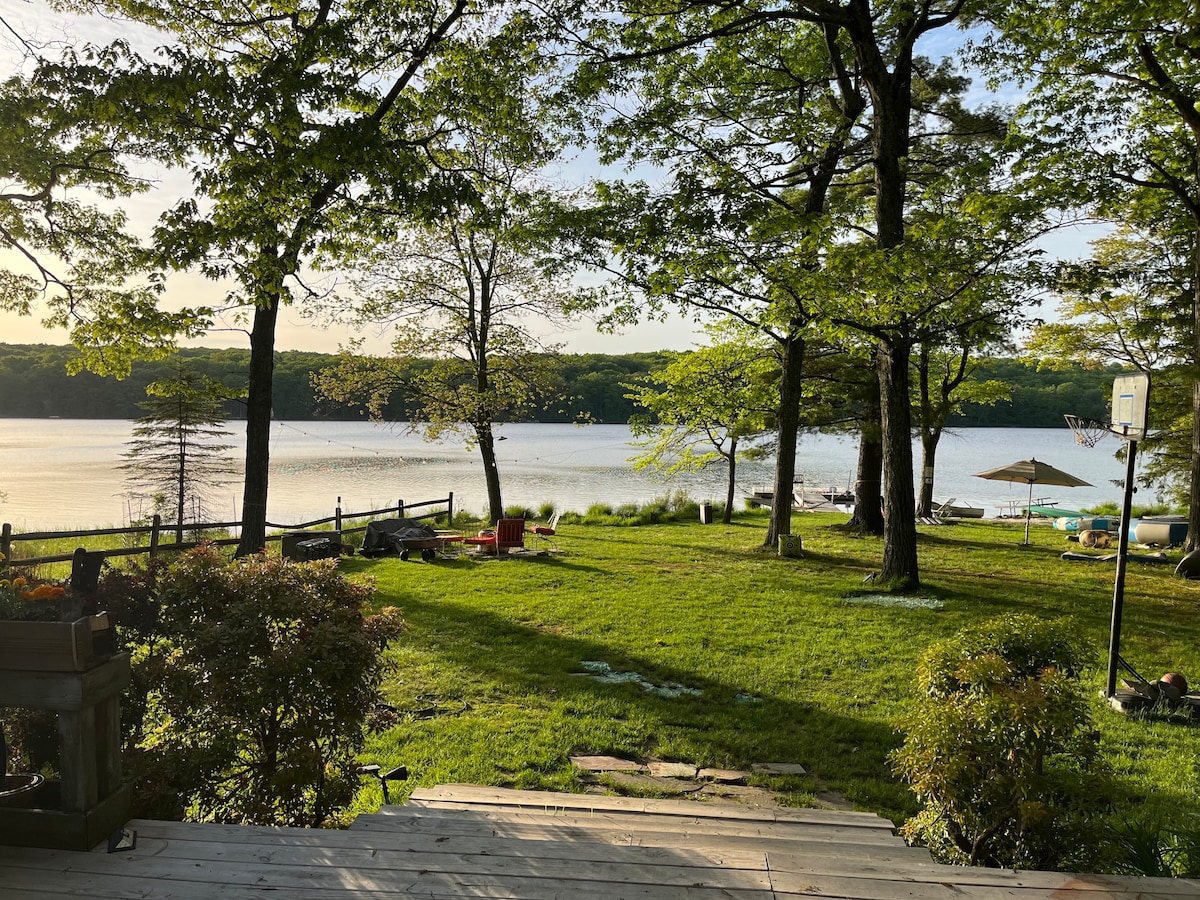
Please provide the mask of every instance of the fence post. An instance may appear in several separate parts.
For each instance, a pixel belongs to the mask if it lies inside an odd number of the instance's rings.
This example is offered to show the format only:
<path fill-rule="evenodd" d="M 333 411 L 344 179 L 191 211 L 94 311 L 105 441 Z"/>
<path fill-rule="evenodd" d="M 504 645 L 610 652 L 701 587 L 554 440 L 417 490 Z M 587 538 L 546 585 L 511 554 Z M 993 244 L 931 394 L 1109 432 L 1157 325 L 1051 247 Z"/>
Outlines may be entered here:
<path fill-rule="evenodd" d="M 11 553 L 11 545 L 12 525 L 8 522 L 4 523 L 0 532 L 0 551 L 3 555 L 3 565 L 7 567 L 11 565 L 12 558 Z"/>
<path fill-rule="evenodd" d="M 341 505 L 342 499 L 339 495 L 337 499 L 337 504 L 335 508 L 335 531 L 340 534 L 342 530 L 342 509 Z"/>
<path fill-rule="evenodd" d="M 447 526 L 453 529 L 454 515 L 453 499 L 454 495 L 452 491 L 448 493 L 447 504 L 447 513 L 448 519 Z"/>
<path fill-rule="evenodd" d="M 398 513 L 398 518 L 405 518 L 405 509 L 404 502 L 402 499 L 398 501 L 398 505 L 397 509 Z"/>
<path fill-rule="evenodd" d="M 162 521 L 161 515 L 157 513 L 153 515 L 150 537 L 149 556 L 151 560 L 157 557 L 160 537 L 160 529 Z"/>

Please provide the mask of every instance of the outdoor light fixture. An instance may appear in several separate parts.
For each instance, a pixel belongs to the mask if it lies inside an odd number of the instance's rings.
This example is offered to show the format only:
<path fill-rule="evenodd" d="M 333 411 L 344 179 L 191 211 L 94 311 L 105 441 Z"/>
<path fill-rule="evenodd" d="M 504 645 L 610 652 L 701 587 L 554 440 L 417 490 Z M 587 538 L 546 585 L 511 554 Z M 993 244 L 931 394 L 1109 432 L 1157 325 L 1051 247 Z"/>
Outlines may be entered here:
<path fill-rule="evenodd" d="M 385 806 L 391 803 L 388 788 L 388 781 L 406 780 L 409 776 L 406 766 L 401 765 L 386 772 L 382 771 L 381 766 L 374 764 L 358 765 L 357 770 L 360 775 L 370 775 L 376 777 L 380 782 Z"/>

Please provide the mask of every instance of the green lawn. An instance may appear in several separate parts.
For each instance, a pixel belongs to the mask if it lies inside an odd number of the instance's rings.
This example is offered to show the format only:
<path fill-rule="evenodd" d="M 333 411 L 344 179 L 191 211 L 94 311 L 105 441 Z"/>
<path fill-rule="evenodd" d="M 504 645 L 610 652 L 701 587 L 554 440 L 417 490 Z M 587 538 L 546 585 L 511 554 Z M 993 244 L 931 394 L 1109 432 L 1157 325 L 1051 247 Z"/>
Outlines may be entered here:
<path fill-rule="evenodd" d="M 797 514 L 792 529 L 803 538 L 804 558 L 784 559 L 761 550 L 767 520 L 759 513 L 743 513 L 732 526 L 689 524 L 631 527 L 561 526 L 558 555 L 506 560 L 401 561 L 397 558 L 343 560 L 347 572 L 377 581 L 379 605 L 399 605 L 411 627 L 391 652 L 396 667 L 385 688 L 400 721 L 371 740 L 366 756 L 373 762 L 408 765 L 412 778 L 393 789 L 393 803 L 416 785 L 455 782 L 566 790 L 579 787 L 572 754 L 609 754 L 742 769 L 756 762 L 798 762 L 812 775 L 757 781 L 778 791 L 782 802 L 804 805 L 816 790 L 838 790 L 860 807 L 899 821 L 916 810 L 913 798 L 891 774 L 886 755 L 901 741 L 894 724 L 913 702 L 913 668 L 921 650 L 970 624 L 1010 612 L 1069 617 L 1095 644 L 1095 668 L 1085 674 L 1105 757 L 1119 777 L 1114 816 L 1119 818 L 1145 800 L 1174 818 L 1200 812 L 1200 730 L 1189 722 L 1142 719 L 1113 713 L 1102 700 L 1114 565 L 1062 562 L 1058 553 L 1076 546 L 1048 526 L 1034 528 L 1032 549 L 1018 549 L 1022 524 L 967 523 L 921 529 L 922 598 L 944 603 L 939 610 L 853 603 L 881 558 L 881 541 L 844 534 L 836 527 L 844 515 Z M 1173 566 L 1129 565 L 1122 654 L 1149 679 L 1173 669 L 1200 683 L 1200 583 L 1173 579 Z M 657 684 L 672 682 L 700 690 L 699 696 L 659 697 L 631 684 L 606 684 L 584 674 L 584 661 L 604 661 L 615 671 L 636 671 Z M 379 803 L 377 787 L 361 795 L 361 810 Z"/>

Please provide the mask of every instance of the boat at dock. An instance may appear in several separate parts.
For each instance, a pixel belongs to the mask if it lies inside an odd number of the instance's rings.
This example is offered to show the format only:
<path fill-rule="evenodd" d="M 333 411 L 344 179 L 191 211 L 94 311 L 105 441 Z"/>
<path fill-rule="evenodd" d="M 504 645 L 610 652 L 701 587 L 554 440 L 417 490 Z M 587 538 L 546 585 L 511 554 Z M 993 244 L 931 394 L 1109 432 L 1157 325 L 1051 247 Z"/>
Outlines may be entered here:
<path fill-rule="evenodd" d="M 961 501 L 953 497 L 943 503 L 936 506 L 935 513 L 939 518 L 983 518 L 985 513 L 984 508 L 969 502 Z"/>
<path fill-rule="evenodd" d="M 815 510 L 843 512 L 854 505 L 855 499 L 853 492 L 832 487 L 818 490 L 806 490 L 804 481 L 800 479 L 794 482 L 791 500 L 793 511 L 811 511 Z M 751 506 L 771 508 L 775 496 L 773 487 L 756 487 L 746 499 Z"/>

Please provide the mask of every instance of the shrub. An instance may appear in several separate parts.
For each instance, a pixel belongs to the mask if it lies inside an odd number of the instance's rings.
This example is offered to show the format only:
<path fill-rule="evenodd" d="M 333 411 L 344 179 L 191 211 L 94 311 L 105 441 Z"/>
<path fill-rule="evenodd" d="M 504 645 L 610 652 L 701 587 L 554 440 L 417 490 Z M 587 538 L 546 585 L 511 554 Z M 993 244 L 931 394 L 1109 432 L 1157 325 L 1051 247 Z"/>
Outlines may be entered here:
<path fill-rule="evenodd" d="M 891 757 L 895 770 L 908 781 L 925 808 L 900 829 L 907 838 L 927 846 L 940 861 L 1019 868 L 1055 868 L 1063 864 L 1084 868 L 1101 843 L 1088 833 L 1090 816 L 1106 794 L 1097 761 L 1098 741 L 1090 725 L 1087 704 L 1076 677 L 1087 652 L 1064 621 L 1052 622 L 1017 614 L 986 622 L 924 652 L 918 665 L 917 682 L 923 699 L 903 724 L 905 742 Z"/>
<path fill-rule="evenodd" d="M 230 563 L 203 547 L 184 555 L 165 570 L 111 582 L 118 621 L 129 621 L 140 642 L 133 655 L 143 675 L 138 681 L 141 722 L 131 723 L 131 737 L 139 742 L 134 764 L 155 802 L 150 814 L 174 813 L 202 820 L 312 826 L 328 823 L 353 798 L 360 784 L 355 758 L 364 741 L 364 726 L 380 698 L 379 689 L 384 672 L 383 649 L 403 626 L 395 608 L 367 617 L 362 611 L 372 589 L 343 579 L 333 559 L 301 564 L 263 555 Z M 139 577 L 155 598 L 140 609 L 127 595 L 136 594 Z M 116 597 L 120 586 L 127 592 L 123 602 Z"/>

